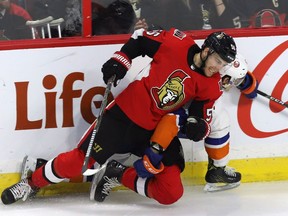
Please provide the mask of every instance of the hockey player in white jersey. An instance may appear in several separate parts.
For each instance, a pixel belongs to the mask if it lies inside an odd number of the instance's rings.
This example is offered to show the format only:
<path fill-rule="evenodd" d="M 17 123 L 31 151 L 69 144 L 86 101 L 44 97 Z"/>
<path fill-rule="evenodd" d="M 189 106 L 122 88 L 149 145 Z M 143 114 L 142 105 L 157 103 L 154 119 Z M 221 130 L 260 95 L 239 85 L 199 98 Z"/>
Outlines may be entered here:
<path fill-rule="evenodd" d="M 229 159 L 230 131 L 230 124 L 229 115 L 223 103 L 223 99 L 219 98 L 215 104 L 215 106 L 212 112 L 213 119 L 210 125 L 211 127 L 211 131 L 207 138 L 204 141 L 205 149 L 208 155 L 208 170 L 205 176 L 206 184 L 204 188 L 205 191 L 216 191 L 230 189 L 236 187 L 240 185 L 241 175 L 240 173 L 235 171 L 235 169 L 227 166 Z M 237 54 L 236 59 L 230 64 L 225 67 L 220 71 L 223 91 L 229 91 L 232 86 L 236 87 L 241 89 L 245 83 L 245 79 L 250 79 L 251 87 L 258 87 L 253 85 L 254 79 L 257 86 L 257 82 L 255 78 L 252 73 L 248 72 L 248 67 L 246 59 L 240 54 Z M 245 95 L 252 99 L 258 95 L 253 90 L 251 95 Z"/>

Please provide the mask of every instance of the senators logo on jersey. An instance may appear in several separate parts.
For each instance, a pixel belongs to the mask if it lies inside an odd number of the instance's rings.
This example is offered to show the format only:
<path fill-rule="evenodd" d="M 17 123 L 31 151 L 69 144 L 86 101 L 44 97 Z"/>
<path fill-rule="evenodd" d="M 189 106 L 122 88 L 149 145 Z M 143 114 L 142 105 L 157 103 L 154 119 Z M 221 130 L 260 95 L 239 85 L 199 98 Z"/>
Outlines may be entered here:
<path fill-rule="evenodd" d="M 156 103 L 156 104 L 159 109 L 168 110 L 172 109 L 182 102 L 185 97 L 184 93 L 184 89 L 183 82 L 185 79 L 189 77 L 184 71 L 180 70 L 176 70 L 169 76 L 167 80 L 160 88 L 156 87 L 151 88 L 151 93 L 153 98 Z"/>

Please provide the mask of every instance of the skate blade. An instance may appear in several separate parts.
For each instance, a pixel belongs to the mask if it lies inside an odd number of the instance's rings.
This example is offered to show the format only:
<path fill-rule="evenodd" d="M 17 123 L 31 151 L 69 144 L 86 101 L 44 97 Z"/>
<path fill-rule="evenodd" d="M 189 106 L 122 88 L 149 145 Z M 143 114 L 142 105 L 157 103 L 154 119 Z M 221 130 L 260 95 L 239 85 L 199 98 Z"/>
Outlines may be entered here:
<path fill-rule="evenodd" d="M 37 162 L 37 159 L 30 157 L 28 155 L 24 157 L 23 160 L 20 172 L 21 174 L 21 179 L 24 179 L 30 177 L 31 173 L 35 171 Z"/>
<path fill-rule="evenodd" d="M 97 171 L 94 175 L 94 176 L 91 183 L 90 190 L 90 195 L 89 197 L 91 201 L 94 201 L 95 193 L 97 186 L 99 182 L 102 178 L 105 172 L 105 171 L 104 167 L 105 169 L 107 165 L 106 163 L 101 166 L 100 166 L 96 169 Z"/>
<path fill-rule="evenodd" d="M 232 189 L 238 187 L 240 184 L 240 182 L 237 182 L 235 183 L 222 184 L 216 183 L 207 183 L 204 188 L 204 191 L 207 192 L 212 192 L 223 191 Z"/>

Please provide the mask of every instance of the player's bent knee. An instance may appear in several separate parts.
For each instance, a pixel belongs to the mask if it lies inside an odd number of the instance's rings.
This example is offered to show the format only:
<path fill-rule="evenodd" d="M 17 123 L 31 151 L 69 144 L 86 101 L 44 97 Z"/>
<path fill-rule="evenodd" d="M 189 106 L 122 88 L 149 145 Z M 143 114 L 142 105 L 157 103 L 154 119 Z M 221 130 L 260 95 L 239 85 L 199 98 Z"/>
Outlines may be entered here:
<path fill-rule="evenodd" d="M 81 170 L 84 159 L 84 153 L 80 150 L 77 148 L 74 149 L 68 152 L 62 153 L 57 156 L 54 161 L 54 171 L 60 176 L 58 177 L 67 178 L 72 178 L 80 175 L 81 174 Z"/>
<path fill-rule="evenodd" d="M 179 190 L 172 190 L 163 192 L 163 195 L 158 198 L 157 201 L 161 204 L 166 205 L 170 205 L 178 201 L 183 195 L 184 191 L 183 187 L 179 188 L 177 189 Z"/>

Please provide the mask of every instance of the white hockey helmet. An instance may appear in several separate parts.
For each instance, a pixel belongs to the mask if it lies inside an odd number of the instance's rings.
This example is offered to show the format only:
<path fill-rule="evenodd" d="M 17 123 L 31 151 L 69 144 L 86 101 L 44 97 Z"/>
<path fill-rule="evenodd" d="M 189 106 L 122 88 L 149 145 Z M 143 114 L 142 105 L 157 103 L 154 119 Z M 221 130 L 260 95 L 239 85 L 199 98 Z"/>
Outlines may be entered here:
<path fill-rule="evenodd" d="M 224 67 L 219 71 L 221 76 L 221 82 L 222 86 L 225 90 L 229 90 L 232 86 L 237 86 L 241 84 L 245 77 L 247 73 L 248 69 L 248 64 L 246 60 L 241 54 L 237 53 L 234 61 Z"/>

